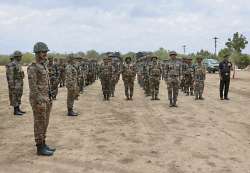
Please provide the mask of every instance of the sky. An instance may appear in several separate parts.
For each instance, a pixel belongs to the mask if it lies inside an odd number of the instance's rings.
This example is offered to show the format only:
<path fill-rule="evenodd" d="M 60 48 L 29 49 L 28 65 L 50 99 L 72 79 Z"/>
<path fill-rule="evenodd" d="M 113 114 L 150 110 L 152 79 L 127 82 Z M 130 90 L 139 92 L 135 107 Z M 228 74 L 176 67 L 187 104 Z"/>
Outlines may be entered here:
<path fill-rule="evenodd" d="M 46 42 L 51 52 L 69 53 L 94 49 L 100 52 L 117 51 L 124 53 L 131 51 L 151 51 L 156 50 L 162 47 L 168 50 L 175 50 L 180 53 L 183 53 L 183 45 L 187 45 L 186 53 L 196 52 L 202 49 L 208 50 L 214 53 L 214 37 L 218 36 L 218 49 L 224 48 L 228 38 L 232 37 L 234 32 L 240 32 L 250 40 L 250 0 L 145 0 L 45 0 L 41 1 L 35 0 L 0 0 L 0 54 L 11 54 L 14 50 L 27 51 L 32 51 L 34 44 L 39 41 Z M 243 51 L 250 54 L 250 45 Z"/>

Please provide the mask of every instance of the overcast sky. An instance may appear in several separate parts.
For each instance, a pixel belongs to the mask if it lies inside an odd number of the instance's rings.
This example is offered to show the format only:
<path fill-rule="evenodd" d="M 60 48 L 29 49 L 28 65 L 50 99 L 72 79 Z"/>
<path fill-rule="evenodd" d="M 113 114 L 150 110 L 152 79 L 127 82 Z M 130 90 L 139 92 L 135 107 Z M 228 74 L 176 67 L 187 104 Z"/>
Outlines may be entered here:
<path fill-rule="evenodd" d="M 31 51 L 35 42 L 42 41 L 47 43 L 51 51 L 56 52 L 72 52 L 83 51 L 94 49 L 100 52 L 113 51 L 119 51 L 123 52 L 134 51 L 146 51 L 155 50 L 161 47 L 171 50 L 175 50 L 179 52 L 183 52 L 182 45 L 186 44 L 188 53 L 204 49 L 214 52 L 214 42 L 212 38 L 215 36 L 219 37 L 218 45 L 219 49 L 224 47 L 225 42 L 227 38 L 232 37 L 233 33 L 238 31 L 250 39 L 250 0 L 142 0 L 44 0 L 40 1 L 36 0 L 0 0 L 0 54 L 8 54 L 17 49 L 23 51 Z M 248 46 L 244 52 L 250 53 L 250 46 Z"/>

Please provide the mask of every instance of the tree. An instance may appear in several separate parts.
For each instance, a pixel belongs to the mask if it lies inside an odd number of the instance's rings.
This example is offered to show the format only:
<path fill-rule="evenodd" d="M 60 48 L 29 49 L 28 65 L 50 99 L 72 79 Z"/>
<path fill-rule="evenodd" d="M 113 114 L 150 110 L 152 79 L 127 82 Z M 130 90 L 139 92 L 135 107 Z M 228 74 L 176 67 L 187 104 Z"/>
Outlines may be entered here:
<path fill-rule="evenodd" d="M 204 58 L 214 58 L 214 55 L 208 51 L 206 50 L 201 49 L 199 52 L 197 52 L 196 56 L 202 56 Z"/>
<path fill-rule="evenodd" d="M 159 50 L 155 51 L 153 54 L 157 56 L 158 58 L 162 60 L 165 59 L 169 58 L 168 51 L 167 50 L 163 48 L 159 48 Z"/>
<path fill-rule="evenodd" d="M 86 52 L 86 58 L 91 59 L 93 59 L 98 60 L 99 58 L 99 53 L 94 50 L 90 50 Z"/>
<path fill-rule="evenodd" d="M 233 75 L 233 80 L 235 77 L 235 73 L 236 73 L 235 69 L 237 64 L 239 61 L 242 50 L 245 49 L 245 48 L 248 43 L 248 42 L 245 36 L 236 32 L 235 34 L 234 32 L 233 39 L 229 38 L 225 45 L 227 46 L 227 47 L 232 53 L 231 59 L 232 59 L 234 65 L 233 70 L 234 70 Z"/>
<path fill-rule="evenodd" d="M 218 54 L 218 56 L 219 60 L 223 60 L 224 56 L 227 55 L 231 55 L 232 52 L 231 51 L 229 48 L 223 48 L 223 50 L 222 48 Z"/>

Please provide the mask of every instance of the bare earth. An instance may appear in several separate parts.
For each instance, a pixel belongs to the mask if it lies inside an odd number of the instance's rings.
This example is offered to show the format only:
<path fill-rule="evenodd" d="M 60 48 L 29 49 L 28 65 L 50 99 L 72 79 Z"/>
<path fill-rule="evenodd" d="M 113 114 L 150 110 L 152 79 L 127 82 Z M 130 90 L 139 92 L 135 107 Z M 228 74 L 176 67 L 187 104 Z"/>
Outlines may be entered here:
<path fill-rule="evenodd" d="M 47 142 L 58 149 L 53 157 L 38 157 L 35 150 L 33 132 L 33 117 L 28 98 L 28 86 L 26 77 L 24 94 L 22 107 L 28 112 L 24 117 L 16 117 L 12 115 L 12 109 L 9 105 L 7 87 L 4 67 L 0 67 L 0 73 L 0 173 L 250 173 L 250 72 L 238 72 L 239 79 L 232 80 L 230 95 L 231 101 L 221 101 L 218 97 L 218 74 L 208 75 L 205 90 L 205 101 L 194 101 L 193 97 L 187 97 L 181 93 L 179 97 L 179 108 L 169 108 L 165 83 L 161 81 L 160 94 L 161 101 L 152 102 L 149 98 L 145 98 L 142 91 L 136 82 L 134 101 L 125 101 L 122 81 L 117 85 L 116 97 L 109 102 L 103 102 L 102 98 L 100 82 L 98 81 L 87 89 L 75 106 L 81 114 L 79 117 L 66 117 L 66 88 L 60 88 L 58 100 L 54 102 L 48 133 Z"/>

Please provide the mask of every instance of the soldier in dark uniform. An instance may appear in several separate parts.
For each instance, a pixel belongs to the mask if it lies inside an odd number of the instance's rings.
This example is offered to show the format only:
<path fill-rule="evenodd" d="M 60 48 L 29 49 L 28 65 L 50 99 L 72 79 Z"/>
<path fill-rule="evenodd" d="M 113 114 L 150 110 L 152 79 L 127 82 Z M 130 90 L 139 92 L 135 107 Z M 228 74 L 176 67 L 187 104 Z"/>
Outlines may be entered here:
<path fill-rule="evenodd" d="M 230 76 L 232 67 L 232 63 L 228 61 L 229 56 L 227 53 L 224 57 L 223 61 L 221 63 L 220 61 L 219 67 L 220 83 L 220 99 L 223 100 L 223 99 L 225 100 L 229 100 L 228 95 L 229 88 L 230 82 Z"/>

